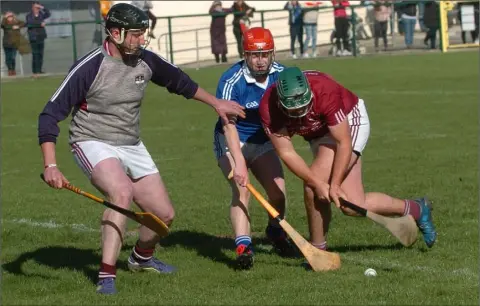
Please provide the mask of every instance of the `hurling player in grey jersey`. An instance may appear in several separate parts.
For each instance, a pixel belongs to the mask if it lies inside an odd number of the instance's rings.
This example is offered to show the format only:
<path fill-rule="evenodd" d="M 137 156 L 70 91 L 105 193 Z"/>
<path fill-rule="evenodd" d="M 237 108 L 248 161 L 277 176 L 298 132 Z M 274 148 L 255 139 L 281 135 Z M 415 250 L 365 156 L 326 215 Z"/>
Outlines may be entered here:
<path fill-rule="evenodd" d="M 69 140 L 75 160 L 94 186 L 107 197 L 109 201 L 124 208 L 129 208 L 132 200 L 143 210 L 153 213 L 169 226 L 174 218 L 174 211 L 164 184 L 156 166 L 139 136 L 139 111 L 147 83 L 150 81 L 188 99 L 192 98 L 212 106 L 223 120 L 228 123 L 227 116 L 238 116 L 245 118 L 243 107 L 232 101 L 220 100 L 202 89 L 181 70 L 154 53 L 144 49 L 149 23 L 148 17 L 145 12 L 129 4 L 121 3 L 112 6 L 106 17 L 106 30 L 107 38 L 102 46 L 92 51 L 74 63 L 65 79 L 47 103 L 39 117 L 38 132 L 45 167 L 44 174 L 45 181 L 53 188 L 62 188 L 68 181 L 56 165 L 55 146 L 59 130 L 58 123 L 72 114 L 69 132 Z M 115 282 L 117 258 L 121 247 L 126 220 L 125 216 L 107 208 L 103 215 L 102 224 L 102 261 L 100 266 L 97 292 L 104 294 L 116 294 Z M 139 229 L 139 238 L 127 263 L 131 270 L 145 270 L 171 274 L 175 268 L 152 257 L 159 238 L 156 233 L 143 226 Z"/>

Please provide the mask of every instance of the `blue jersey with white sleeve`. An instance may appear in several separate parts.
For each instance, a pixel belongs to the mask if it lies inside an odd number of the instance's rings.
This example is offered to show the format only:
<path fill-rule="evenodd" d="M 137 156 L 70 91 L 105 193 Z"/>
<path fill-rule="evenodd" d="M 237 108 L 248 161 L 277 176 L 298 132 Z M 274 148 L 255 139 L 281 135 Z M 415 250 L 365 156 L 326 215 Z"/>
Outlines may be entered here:
<path fill-rule="evenodd" d="M 259 112 L 259 107 L 261 99 L 268 87 L 277 81 L 278 75 L 285 67 L 277 62 L 274 62 L 266 80 L 263 84 L 257 82 L 250 72 L 244 60 L 241 60 L 227 70 L 220 78 L 216 93 L 216 97 L 220 99 L 231 100 L 236 102 L 245 107 L 246 119 L 238 118 L 236 125 L 241 143 L 247 143 L 246 142 L 259 144 L 264 143 L 269 140 L 262 127 Z M 214 132 L 223 134 L 223 126 L 220 117 L 216 123 Z"/>

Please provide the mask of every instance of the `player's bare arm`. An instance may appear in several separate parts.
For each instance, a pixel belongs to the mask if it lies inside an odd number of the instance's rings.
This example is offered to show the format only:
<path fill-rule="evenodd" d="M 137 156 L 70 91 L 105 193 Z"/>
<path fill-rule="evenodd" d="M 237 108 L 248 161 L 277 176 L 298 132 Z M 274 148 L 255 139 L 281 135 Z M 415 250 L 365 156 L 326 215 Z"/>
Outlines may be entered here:
<path fill-rule="evenodd" d="M 230 116 L 229 122 L 223 126 L 224 133 L 227 144 L 229 151 L 233 158 L 235 164 L 234 173 L 234 179 L 239 185 L 244 187 L 248 182 L 248 170 L 246 164 L 245 159 L 242 153 L 240 145 L 240 140 L 238 132 L 236 126 L 236 119 Z"/>
<path fill-rule="evenodd" d="M 319 181 L 300 155 L 295 150 L 286 128 L 284 128 L 277 132 L 269 134 L 270 139 L 281 159 L 285 164 L 296 176 L 300 178 L 310 187 L 315 190 L 319 197 L 322 196 L 327 199 L 329 199 L 329 187 L 328 183 Z"/>
<path fill-rule="evenodd" d="M 199 86 L 193 98 L 197 100 L 207 104 L 213 107 L 222 119 L 224 123 L 228 123 L 229 119 L 228 120 L 228 115 L 238 116 L 242 118 L 246 118 L 245 117 L 244 107 L 233 101 L 225 100 L 218 99 L 200 87 Z"/>
<path fill-rule="evenodd" d="M 335 203 L 337 207 L 340 207 L 339 197 L 346 198 L 345 194 L 340 187 L 345 177 L 352 154 L 352 142 L 348 122 L 345 118 L 342 122 L 334 126 L 329 126 L 329 130 L 332 137 L 336 142 L 336 150 L 334 160 L 330 185 L 330 191 L 329 193 L 331 198 Z"/>
<path fill-rule="evenodd" d="M 44 164 L 44 177 L 47 184 L 54 188 L 60 189 L 65 184 L 69 183 L 68 181 L 60 171 L 57 166 L 56 162 L 55 143 L 51 142 L 42 143 L 41 148 L 43 154 Z"/>

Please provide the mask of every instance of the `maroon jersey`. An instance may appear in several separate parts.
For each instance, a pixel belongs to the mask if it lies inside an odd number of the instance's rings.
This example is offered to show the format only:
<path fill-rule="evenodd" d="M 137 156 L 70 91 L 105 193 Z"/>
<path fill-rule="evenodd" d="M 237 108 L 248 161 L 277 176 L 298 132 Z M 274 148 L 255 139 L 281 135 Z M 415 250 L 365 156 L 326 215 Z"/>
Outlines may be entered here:
<path fill-rule="evenodd" d="M 328 126 L 334 126 L 346 119 L 349 114 L 358 102 L 358 97 L 338 83 L 326 74 L 315 71 L 304 71 L 311 88 L 313 94 L 312 101 L 313 104 L 309 112 L 304 116 L 300 118 L 292 118 L 286 115 L 281 109 L 279 105 L 277 92 L 275 84 L 268 88 L 261 100 L 259 110 L 263 126 L 267 135 L 278 132 L 285 127 L 291 137 L 296 134 L 304 137 L 307 141 L 323 136 L 328 133 Z"/>

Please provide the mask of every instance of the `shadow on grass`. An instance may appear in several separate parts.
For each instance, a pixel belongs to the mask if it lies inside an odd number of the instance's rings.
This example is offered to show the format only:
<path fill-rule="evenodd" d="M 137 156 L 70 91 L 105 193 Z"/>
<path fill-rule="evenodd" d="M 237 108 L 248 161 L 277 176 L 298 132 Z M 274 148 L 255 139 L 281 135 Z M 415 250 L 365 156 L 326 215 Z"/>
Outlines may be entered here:
<path fill-rule="evenodd" d="M 73 271 L 78 271 L 83 273 L 85 277 L 95 284 L 98 279 L 98 270 L 101 260 L 98 250 L 92 249 L 80 249 L 72 247 L 54 246 L 49 246 L 47 247 L 39 248 L 33 251 L 21 254 L 17 259 L 2 265 L 3 271 L 17 275 L 41 277 L 47 279 L 45 275 L 29 272 L 22 266 L 29 261 L 33 261 L 38 264 L 46 266 L 53 269 L 67 269 Z M 127 269 L 127 264 L 123 261 L 118 261 L 117 266 L 118 269 Z"/>
<path fill-rule="evenodd" d="M 198 255 L 226 265 L 230 268 L 236 269 L 235 260 L 233 253 L 234 249 L 234 238 L 227 236 L 216 236 L 208 233 L 186 230 L 174 231 L 168 236 L 161 240 L 160 245 L 164 247 L 179 246 L 188 249 L 196 251 Z M 329 248 L 329 252 L 345 253 L 371 251 L 392 250 L 400 250 L 406 248 L 399 243 L 395 244 L 383 245 L 378 244 L 362 245 L 353 245 L 337 246 Z M 273 251 L 254 247 L 261 244 L 266 245 L 270 245 L 269 241 L 261 234 L 253 233 L 252 242 L 256 253 L 272 254 Z M 299 252 L 295 258 L 301 258 L 304 256 Z M 233 255 L 227 255 L 229 251 Z"/>
<path fill-rule="evenodd" d="M 208 233 L 185 230 L 180 230 L 171 233 L 171 234 L 160 241 L 160 245 L 163 247 L 180 246 L 186 249 L 195 250 L 198 255 L 209 259 L 216 262 L 222 263 L 235 270 L 237 267 L 235 263 L 235 259 L 233 253 L 235 248 L 234 238 L 227 236 L 216 236 Z M 254 248 L 257 245 L 263 244 L 270 245 L 269 241 L 264 237 L 257 237 L 253 236 L 252 241 L 255 253 L 266 253 L 270 254 L 272 252 L 259 248 Z M 233 254 L 228 256 L 225 251 Z"/>

